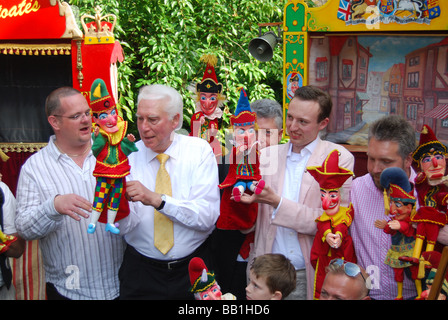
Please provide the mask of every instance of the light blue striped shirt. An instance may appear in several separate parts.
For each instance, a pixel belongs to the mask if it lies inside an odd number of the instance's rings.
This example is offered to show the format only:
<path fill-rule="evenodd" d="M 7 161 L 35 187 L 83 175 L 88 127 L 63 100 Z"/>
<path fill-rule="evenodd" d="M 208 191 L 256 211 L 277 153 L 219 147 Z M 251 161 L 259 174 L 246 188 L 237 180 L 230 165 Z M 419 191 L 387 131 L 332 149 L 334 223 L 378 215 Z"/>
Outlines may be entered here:
<path fill-rule="evenodd" d="M 79 222 L 65 215 L 60 215 L 54 208 L 54 196 L 74 193 L 93 202 L 94 192 L 96 181 L 92 174 L 96 160 L 90 151 L 81 169 L 72 159 L 58 150 L 54 143 L 55 136 L 51 136 L 47 146 L 29 158 L 21 169 L 17 190 L 17 206 L 16 227 L 19 234 L 27 240 L 39 239 L 45 270 L 46 281 L 54 284 L 60 294 L 75 300 L 81 299 L 86 300 L 95 299 L 106 300 L 118 297 L 119 291 L 118 270 L 121 264 L 125 246 L 124 238 L 104 231 L 102 224 L 98 225 L 94 234 L 87 234 L 87 227 L 91 220 L 82 218 Z"/>

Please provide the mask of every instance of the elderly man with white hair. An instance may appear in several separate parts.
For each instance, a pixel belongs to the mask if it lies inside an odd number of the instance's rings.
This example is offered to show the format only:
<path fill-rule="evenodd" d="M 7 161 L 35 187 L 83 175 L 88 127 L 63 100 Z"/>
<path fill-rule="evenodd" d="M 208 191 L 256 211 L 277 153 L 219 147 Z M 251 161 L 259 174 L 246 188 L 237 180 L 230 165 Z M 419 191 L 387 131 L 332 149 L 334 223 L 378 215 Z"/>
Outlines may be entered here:
<path fill-rule="evenodd" d="M 129 157 L 131 172 L 127 180 L 127 196 L 131 203 L 131 214 L 119 224 L 128 245 L 119 274 L 121 299 L 195 299 L 189 291 L 190 283 L 188 273 L 188 264 L 192 257 L 199 256 L 209 265 L 213 265 L 209 256 L 208 237 L 213 230 L 219 214 L 218 166 L 212 149 L 206 140 L 174 133 L 182 126 L 183 112 L 182 98 L 176 90 L 164 85 L 150 85 L 142 88 L 139 93 L 136 117 L 140 140 L 136 144 L 139 150 Z M 159 239 L 160 232 L 164 239 Z"/>

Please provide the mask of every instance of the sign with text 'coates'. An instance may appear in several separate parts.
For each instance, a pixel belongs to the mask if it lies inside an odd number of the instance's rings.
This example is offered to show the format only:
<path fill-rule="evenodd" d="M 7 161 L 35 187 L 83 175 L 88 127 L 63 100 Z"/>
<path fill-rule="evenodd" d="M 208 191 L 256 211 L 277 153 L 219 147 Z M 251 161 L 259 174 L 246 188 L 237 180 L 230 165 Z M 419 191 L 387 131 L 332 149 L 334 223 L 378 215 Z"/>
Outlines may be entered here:
<path fill-rule="evenodd" d="M 65 15 L 61 15 L 60 5 L 57 0 L 2 0 L 0 3 L 0 39 L 58 39 L 64 36 L 66 29 L 66 19 Z"/>

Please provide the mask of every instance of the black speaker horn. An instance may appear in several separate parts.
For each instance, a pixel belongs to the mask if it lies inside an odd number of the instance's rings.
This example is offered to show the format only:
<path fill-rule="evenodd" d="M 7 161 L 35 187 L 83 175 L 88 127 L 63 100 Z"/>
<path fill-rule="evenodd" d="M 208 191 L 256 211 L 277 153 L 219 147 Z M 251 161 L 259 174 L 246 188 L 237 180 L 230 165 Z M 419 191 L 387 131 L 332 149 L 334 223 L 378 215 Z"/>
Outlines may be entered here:
<path fill-rule="evenodd" d="M 273 56 L 273 51 L 275 47 L 279 41 L 275 33 L 270 31 L 257 38 L 252 39 L 249 44 L 249 51 L 252 56 L 261 62 L 265 62 L 271 60 Z"/>

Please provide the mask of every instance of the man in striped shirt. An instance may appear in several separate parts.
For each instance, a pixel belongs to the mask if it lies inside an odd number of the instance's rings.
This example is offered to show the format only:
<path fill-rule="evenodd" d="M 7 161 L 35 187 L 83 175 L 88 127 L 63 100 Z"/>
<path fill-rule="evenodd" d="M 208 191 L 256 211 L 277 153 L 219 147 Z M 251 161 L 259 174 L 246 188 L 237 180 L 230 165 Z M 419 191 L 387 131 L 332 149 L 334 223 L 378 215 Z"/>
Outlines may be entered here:
<path fill-rule="evenodd" d="M 95 185 L 95 179 L 92 174 L 96 160 L 91 151 L 91 128 L 92 122 L 89 105 L 82 94 L 73 88 L 65 87 L 54 90 L 48 97 L 45 105 L 48 120 L 55 134 L 50 137 L 48 145 L 30 157 L 22 167 L 17 188 L 17 206 L 16 227 L 19 234 L 27 240 L 39 239 L 45 268 L 48 299 L 66 299 L 81 300 L 99 299 L 104 300 L 118 298 L 119 292 L 118 269 L 122 260 L 125 244 L 122 237 L 110 233 L 101 228 L 94 234 L 87 234 L 88 218 L 92 208 Z"/>
<path fill-rule="evenodd" d="M 411 167 L 412 161 L 411 155 L 415 148 L 415 132 L 411 125 L 404 119 L 398 116 L 386 116 L 371 124 L 368 138 L 367 165 L 369 174 L 354 179 L 350 193 L 350 199 L 354 208 L 354 219 L 350 229 L 359 265 L 365 268 L 372 281 L 370 295 L 371 299 L 386 300 L 391 300 L 395 298 L 397 291 L 397 285 L 394 279 L 394 272 L 392 268 L 384 263 L 387 252 L 391 245 L 391 236 L 374 226 L 374 221 L 386 219 L 383 195 L 383 189 L 380 183 L 381 172 L 388 167 L 400 167 L 407 173 L 412 183 L 416 175 Z M 417 296 L 414 281 L 405 277 L 403 288 L 403 299 L 409 299 Z"/>

